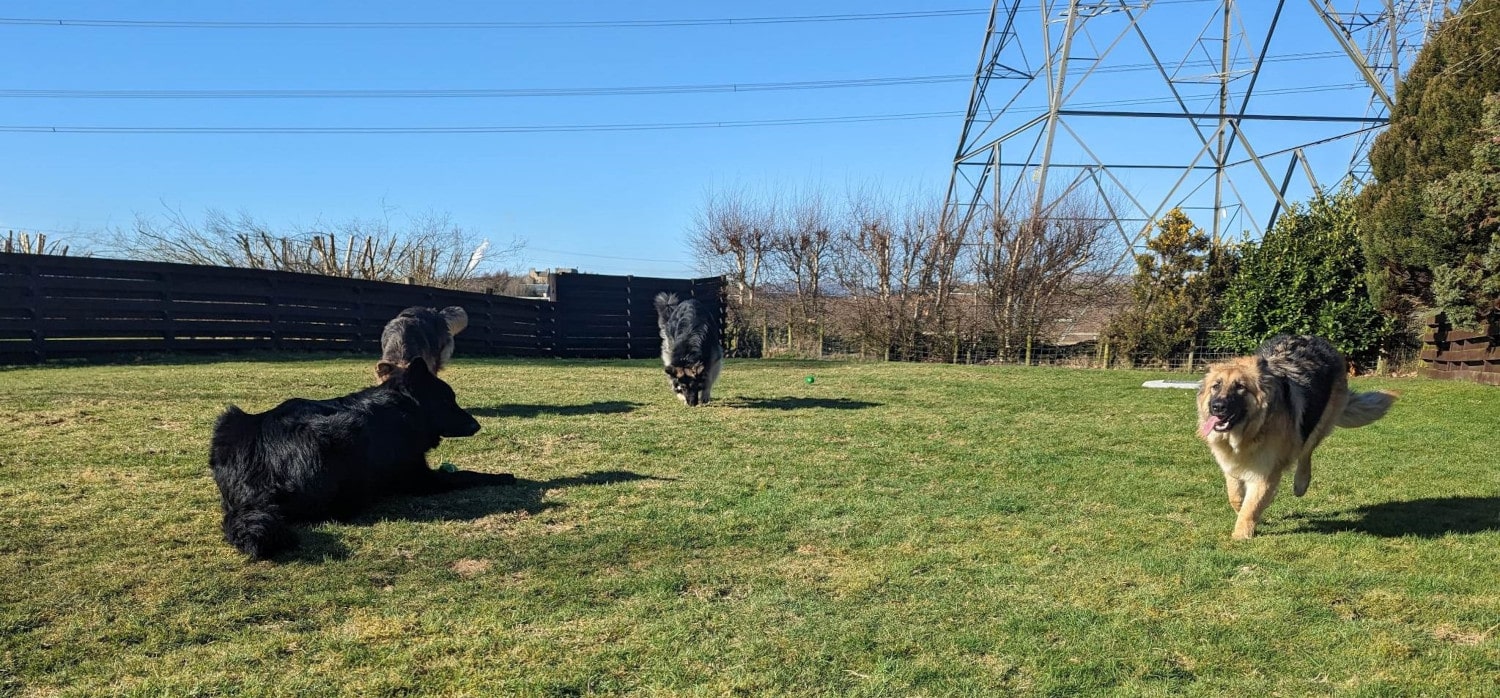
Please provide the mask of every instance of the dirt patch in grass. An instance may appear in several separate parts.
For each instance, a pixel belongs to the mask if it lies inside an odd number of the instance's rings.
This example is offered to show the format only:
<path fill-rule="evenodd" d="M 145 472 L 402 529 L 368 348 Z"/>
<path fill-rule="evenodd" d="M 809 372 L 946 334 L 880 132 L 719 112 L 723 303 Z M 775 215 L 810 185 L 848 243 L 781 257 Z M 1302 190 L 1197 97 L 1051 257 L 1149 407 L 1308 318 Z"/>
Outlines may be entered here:
<path fill-rule="evenodd" d="M 449 569 L 459 576 L 465 578 L 471 578 L 489 571 L 493 566 L 491 560 L 479 559 L 460 559 L 450 565 Z"/>
<path fill-rule="evenodd" d="M 1431 633 L 1434 638 L 1438 640 L 1466 646 L 1477 646 L 1484 642 L 1495 628 L 1483 632 L 1460 629 L 1450 624 L 1441 624 L 1434 628 Z"/>

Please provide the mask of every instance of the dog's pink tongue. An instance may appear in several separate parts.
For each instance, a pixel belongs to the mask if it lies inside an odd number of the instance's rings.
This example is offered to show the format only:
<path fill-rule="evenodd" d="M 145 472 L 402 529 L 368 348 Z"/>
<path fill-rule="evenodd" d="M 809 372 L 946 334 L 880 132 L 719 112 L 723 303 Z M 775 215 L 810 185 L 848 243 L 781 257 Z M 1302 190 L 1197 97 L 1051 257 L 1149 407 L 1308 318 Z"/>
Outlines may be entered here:
<path fill-rule="evenodd" d="M 1219 417 L 1210 415 L 1203 423 L 1200 429 L 1200 434 L 1203 436 L 1207 436 L 1220 421 Z"/>

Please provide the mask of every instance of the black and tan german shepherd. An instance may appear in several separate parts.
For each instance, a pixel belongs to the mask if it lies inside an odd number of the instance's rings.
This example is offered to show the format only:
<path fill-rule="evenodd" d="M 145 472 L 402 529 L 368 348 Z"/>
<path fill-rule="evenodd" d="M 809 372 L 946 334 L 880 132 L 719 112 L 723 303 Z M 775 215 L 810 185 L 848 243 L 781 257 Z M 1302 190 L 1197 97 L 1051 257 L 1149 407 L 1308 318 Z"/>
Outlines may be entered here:
<path fill-rule="evenodd" d="M 1229 504 L 1237 513 L 1232 538 L 1251 539 L 1263 513 L 1274 498 L 1285 471 L 1295 465 L 1294 495 L 1303 496 L 1311 480 L 1311 453 L 1336 426 L 1349 428 L 1365 426 L 1383 417 L 1397 397 L 1385 392 L 1354 393 L 1348 388 L 1347 361 L 1328 340 L 1313 336 L 1279 336 L 1265 342 L 1254 355 L 1235 358 L 1210 366 L 1197 395 L 1199 436 L 1205 440 L 1224 474 Z"/>

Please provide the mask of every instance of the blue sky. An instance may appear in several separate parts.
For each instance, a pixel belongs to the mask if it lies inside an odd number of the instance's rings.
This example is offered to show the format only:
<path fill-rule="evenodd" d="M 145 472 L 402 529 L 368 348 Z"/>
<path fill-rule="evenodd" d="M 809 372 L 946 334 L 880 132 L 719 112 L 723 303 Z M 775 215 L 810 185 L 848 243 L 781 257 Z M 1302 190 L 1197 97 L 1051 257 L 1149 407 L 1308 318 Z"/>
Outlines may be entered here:
<path fill-rule="evenodd" d="M 459 225 L 500 242 L 519 236 L 529 248 L 510 268 L 566 266 L 607 273 L 680 276 L 695 272 L 683 238 L 707 190 L 820 187 L 836 194 L 858 186 L 942 196 L 962 120 L 961 116 L 893 121 L 624 131 L 439 134 L 326 134 L 61 133 L 0 131 L 0 229 L 41 230 L 76 239 L 172 208 L 198 218 L 207 208 L 247 212 L 276 226 L 309 225 L 358 217 L 445 212 Z M 112 99 L 0 95 L 0 127 L 467 127 L 730 122 L 964 111 L 985 22 L 983 14 L 891 20 L 678 26 L 416 29 L 96 27 L 0 22 L 0 42 L 7 54 L 0 90 L 386 90 L 599 88 L 767 83 L 928 76 L 965 76 L 945 83 L 831 89 L 607 96 L 283 99 Z M 328 2 L 187 3 L 11 1 L 2 18 L 205 22 L 602 22 L 796 16 L 988 8 L 987 2 L 930 3 L 905 1 L 709 3 L 669 2 L 488 2 L 454 3 Z M 1153 8 L 1153 36 L 1195 35 L 1206 16 L 1201 3 L 1179 2 L 1183 9 Z M 1153 76 L 1136 71 L 1098 79 L 1094 99 L 1115 100 L 1147 93 Z M 1317 58 L 1260 88 L 1348 82 L 1349 77 L 1314 76 Z M 1143 131 L 1134 138 L 1113 138 L 1120 158 L 1150 157 L 1166 142 Z M 1304 101 L 1279 108 L 1331 109 L 1329 92 L 1283 98 Z M 1303 21 L 1272 54 L 1304 51 L 1295 34 L 1315 28 Z M 1135 174 L 1128 186 L 1151 186 Z M 1357 89 L 1339 99 L 1363 100 Z"/>

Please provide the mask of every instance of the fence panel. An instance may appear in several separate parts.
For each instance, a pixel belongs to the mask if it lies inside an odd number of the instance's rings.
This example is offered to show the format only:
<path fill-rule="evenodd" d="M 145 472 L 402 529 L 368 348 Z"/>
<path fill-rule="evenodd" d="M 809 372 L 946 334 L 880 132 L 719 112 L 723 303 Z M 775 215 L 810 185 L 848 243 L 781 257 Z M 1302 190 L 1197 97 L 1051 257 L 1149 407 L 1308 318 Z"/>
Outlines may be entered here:
<path fill-rule="evenodd" d="M 676 293 L 681 299 L 696 298 L 709 304 L 722 319 L 722 278 L 683 279 L 562 273 L 552 276 L 553 296 L 557 302 L 559 321 L 558 351 L 560 355 L 581 357 L 622 356 L 645 358 L 659 356 L 661 344 L 653 298 L 660 292 Z"/>
<path fill-rule="evenodd" d="M 1423 338 L 1423 347 L 1420 357 L 1425 364 L 1418 372 L 1424 377 L 1446 380 L 1463 380 L 1500 386 L 1500 300 L 1483 317 L 1484 331 L 1453 330 L 1445 314 L 1440 313 L 1433 317 Z"/>
<path fill-rule="evenodd" d="M 166 351 L 325 350 L 378 354 L 382 327 L 406 306 L 463 306 L 470 318 L 459 342 L 461 354 L 557 357 L 647 357 L 659 351 L 651 296 L 662 290 L 713 300 L 716 307 L 722 279 L 668 279 L 561 273 L 554 278 L 553 301 L 500 296 L 410 285 L 274 271 L 104 259 L 0 253 L 0 363 L 32 362 L 55 358 Z"/>

